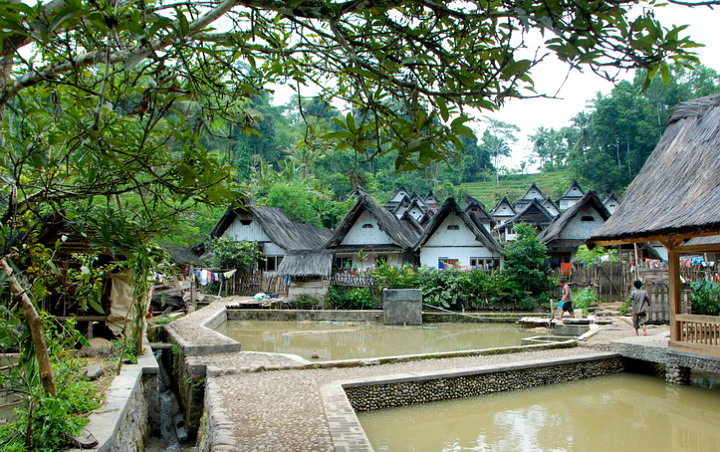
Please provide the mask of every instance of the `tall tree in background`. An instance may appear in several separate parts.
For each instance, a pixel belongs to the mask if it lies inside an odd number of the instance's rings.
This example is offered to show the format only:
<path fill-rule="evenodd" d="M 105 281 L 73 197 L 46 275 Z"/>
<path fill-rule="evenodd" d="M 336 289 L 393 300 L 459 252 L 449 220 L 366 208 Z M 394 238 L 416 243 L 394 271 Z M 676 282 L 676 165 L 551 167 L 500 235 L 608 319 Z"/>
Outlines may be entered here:
<path fill-rule="evenodd" d="M 518 140 L 516 133 L 520 131 L 518 126 L 490 118 L 486 118 L 488 125 L 481 139 L 479 147 L 493 158 L 496 176 L 496 182 L 499 187 L 499 174 L 500 170 L 499 163 L 501 157 L 509 156 L 511 152 L 511 145 L 515 144 Z"/>

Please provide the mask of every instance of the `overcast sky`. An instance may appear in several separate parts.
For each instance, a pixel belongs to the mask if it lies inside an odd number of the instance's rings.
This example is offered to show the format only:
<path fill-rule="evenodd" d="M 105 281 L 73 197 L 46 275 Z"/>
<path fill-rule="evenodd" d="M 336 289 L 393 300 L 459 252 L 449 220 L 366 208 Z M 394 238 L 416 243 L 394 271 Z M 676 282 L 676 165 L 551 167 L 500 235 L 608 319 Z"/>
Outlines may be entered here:
<path fill-rule="evenodd" d="M 559 128 L 569 125 L 572 118 L 585 108 L 587 102 L 596 96 L 597 92 L 609 93 L 612 89 L 613 84 L 588 71 L 582 74 L 573 72 L 567 81 L 563 84 L 567 68 L 558 62 L 552 62 L 534 71 L 533 76 L 538 92 L 554 94 L 559 89 L 558 99 L 524 99 L 511 101 L 499 111 L 490 115 L 494 118 L 517 125 L 523 130 L 519 135 L 522 139 L 514 148 L 511 157 L 504 159 L 502 165 L 512 168 L 517 168 L 520 162 L 530 156 L 531 144 L 525 138 L 540 126 Z M 684 31 L 694 40 L 707 46 L 696 50 L 700 55 L 701 63 L 720 72 L 720 34 L 717 30 L 720 26 L 720 7 L 713 9 L 706 7 L 685 7 L 677 5 L 669 5 L 662 8 L 656 8 L 656 16 L 664 26 L 689 24 L 689 28 Z M 482 124 L 476 123 L 476 130 L 483 130 Z M 627 74 L 624 78 L 631 79 L 633 74 Z"/>

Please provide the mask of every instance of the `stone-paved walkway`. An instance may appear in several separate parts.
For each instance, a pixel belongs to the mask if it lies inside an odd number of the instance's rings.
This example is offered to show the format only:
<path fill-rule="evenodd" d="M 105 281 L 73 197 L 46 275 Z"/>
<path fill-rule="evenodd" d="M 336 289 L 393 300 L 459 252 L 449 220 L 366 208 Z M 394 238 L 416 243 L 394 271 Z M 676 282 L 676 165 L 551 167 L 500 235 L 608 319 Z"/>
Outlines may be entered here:
<path fill-rule="evenodd" d="M 296 369 L 263 371 L 267 368 L 299 365 L 303 360 L 285 355 L 245 352 L 217 354 L 189 358 L 208 364 L 207 393 L 211 394 L 209 403 L 213 412 L 222 413 L 221 443 L 226 444 L 220 450 L 265 451 L 335 451 L 320 389 L 328 383 L 355 379 L 450 370 L 534 360 L 585 355 L 607 350 L 609 341 L 635 335 L 628 318 L 615 318 L 612 325 L 604 326 L 581 347 L 516 353 L 512 354 L 425 360 L 363 367 L 318 369 Z M 177 329 L 196 334 L 196 327 L 188 323 L 177 325 Z M 648 334 L 660 334 L 667 331 L 667 327 L 650 327 Z"/>

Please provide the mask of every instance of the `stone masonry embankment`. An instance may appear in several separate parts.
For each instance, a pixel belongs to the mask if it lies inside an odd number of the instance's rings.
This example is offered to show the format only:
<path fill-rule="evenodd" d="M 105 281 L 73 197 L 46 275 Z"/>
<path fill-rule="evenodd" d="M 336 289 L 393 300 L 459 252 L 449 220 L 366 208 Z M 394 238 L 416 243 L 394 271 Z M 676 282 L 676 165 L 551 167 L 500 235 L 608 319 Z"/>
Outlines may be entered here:
<path fill-rule="evenodd" d="M 531 361 L 510 365 L 465 370 L 461 372 L 446 372 L 371 380 L 342 384 L 354 411 L 364 411 L 457 398 L 470 397 L 566 382 L 624 372 L 623 360 L 616 354 L 605 355 L 595 355 L 590 358 L 577 358 L 557 359 L 543 362 Z"/>

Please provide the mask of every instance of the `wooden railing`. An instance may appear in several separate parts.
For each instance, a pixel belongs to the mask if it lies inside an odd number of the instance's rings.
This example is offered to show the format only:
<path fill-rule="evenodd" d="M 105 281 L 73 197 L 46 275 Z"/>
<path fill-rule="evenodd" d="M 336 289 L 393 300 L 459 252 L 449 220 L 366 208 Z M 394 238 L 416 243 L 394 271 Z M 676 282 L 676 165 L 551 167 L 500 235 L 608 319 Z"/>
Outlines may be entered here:
<path fill-rule="evenodd" d="M 677 341 L 670 341 L 670 349 L 674 350 L 713 356 L 720 357 L 720 317 L 714 316 L 681 314 L 676 316 L 678 339 Z"/>
<path fill-rule="evenodd" d="M 354 275 L 347 273 L 337 273 L 332 276 L 330 280 L 331 284 L 338 286 L 361 287 L 372 287 L 376 286 L 377 282 L 372 276 L 368 275 Z"/>

